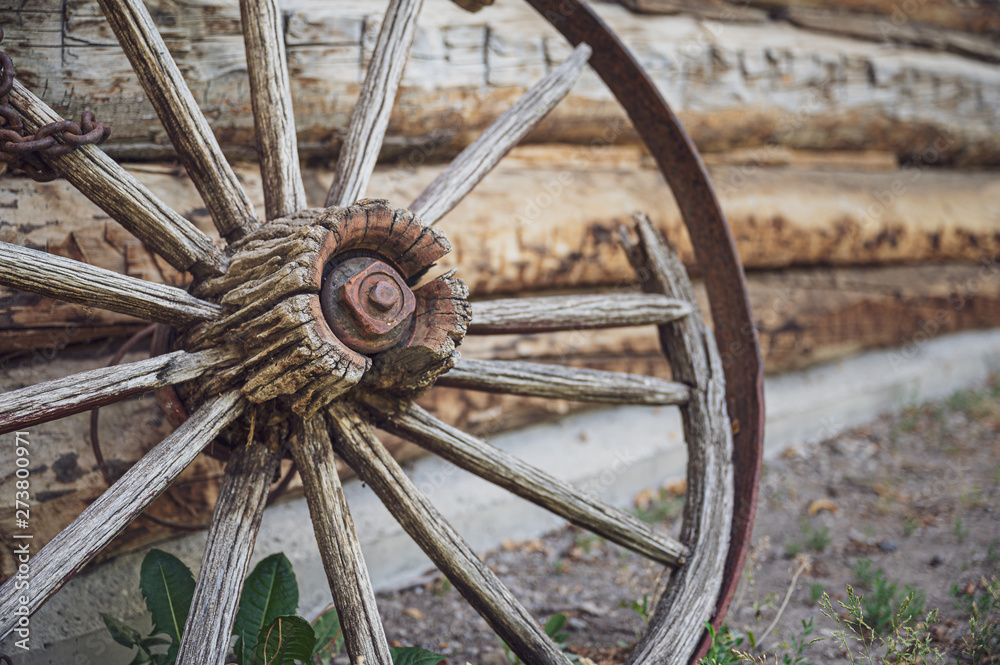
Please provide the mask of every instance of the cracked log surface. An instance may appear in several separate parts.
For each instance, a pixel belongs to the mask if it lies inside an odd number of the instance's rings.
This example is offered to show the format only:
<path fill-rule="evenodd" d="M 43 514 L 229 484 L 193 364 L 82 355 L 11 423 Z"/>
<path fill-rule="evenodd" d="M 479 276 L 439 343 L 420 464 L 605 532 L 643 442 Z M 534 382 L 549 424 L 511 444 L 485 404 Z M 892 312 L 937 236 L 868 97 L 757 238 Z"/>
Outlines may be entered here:
<path fill-rule="evenodd" d="M 657 14 L 636 14 L 613 2 L 595 2 L 596 10 L 631 46 L 704 152 L 767 145 L 815 149 L 880 149 L 904 157 L 917 156 L 944 136 L 941 160 L 967 165 L 1000 164 L 1000 70 L 1000 22 L 993 4 L 931 0 L 906 4 L 901 16 L 893 0 L 749 2 L 696 3 L 682 0 L 626 0 L 627 5 Z M 572 49 L 525 4 L 506 0 L 470 15 L 446 0 L 429 0 L 416 30 L 414 53 L 405 73 L 382 154 L 421 159 L 430 145 L 455 154 L 552 67 L 568 57 Z M 44 93 L 62 115 L 75 117 L 88 104 L 115 128 L 107 149 L 119 157 L 163 158 L 171 153 L 163 132 L 95 0 L 47 0 L 38 0 L 7 22 L 5 44 L 25 85 Z M 341 144 L 379 30 L 382 5 L 358 0 L 333 3 L 290 0 L 282 3 L 285 51 L 302 156 L 330 161 Z M 252 115 L 238 5 L 222 0 L 192 3 L 152 0 L 147 3 L 165 40 L 224 149 L 231 155 L 253 155 Z M 564 102 L 528 139 L 537 142 L 585 142 L 609 129 L 612 142 L 634 142 L 635 136 L 620 125 L 623 115 L 594 75 L 587 73 Z"/>
<path fill-rule="evenodd" d="M 992 258 L 1000 254 L 999 182 L 988 172 L 897 168 L 885 153 L 817 154 L 774 150 L 716 156 L 711 171 L 749 274 L 750 294 L 761 325 L 762 342 L 769 372 L 816 362 L 864 348 L 896 344 L 952 296 L 967 293 L 967 283 L 985 272 L 976 296 L 960 308 L 949 307 L 947 330 L 997 326 L 998 275 Z M 458 269 L 473 298 L 505 294 L 538 294 L 554 288 L 588 291 L 631 282 L 630 269 L 614 239 L 615 227 L 634 209 L 646 210 L 690 266 L 691 250 L 673 201 L 665 201 L 661 177 L 634 148 L 613 147 L 596 150 L 534 145 L 516 150 L 440 224 L 453 246 L 438 266 Z M 0 193 L 0 240 L 32 247 L 139 278 L 182 286 L 185 279 L 61 181 L 42 185 L 20 178 L 5 178 Z M 123 336 L 139 328 L 136 319 L 0 288 L 0 348 L 14 352 L 64 346 L 72 342 Z M 192 185 L 170 165 L 147 164 L 131 167 L 137 177 L 205 231 L 213 228 Z M 396 202 L 411 200 L 439 169 L 427 166 L 411 171 L 394 167 L 377 171 L 371 187 Z M 321 200 L 331 176 L 326 170 L 305 170 L 312 200 Z M 250 165 L 236 169 L 258 205 L 263 199 L 259 173 Z M 536 210 L 532 205 L 554 187 L 561 188 L 559 204 Z M 512 216 L 523 217 L 525 224 L 510 224 Z"/>

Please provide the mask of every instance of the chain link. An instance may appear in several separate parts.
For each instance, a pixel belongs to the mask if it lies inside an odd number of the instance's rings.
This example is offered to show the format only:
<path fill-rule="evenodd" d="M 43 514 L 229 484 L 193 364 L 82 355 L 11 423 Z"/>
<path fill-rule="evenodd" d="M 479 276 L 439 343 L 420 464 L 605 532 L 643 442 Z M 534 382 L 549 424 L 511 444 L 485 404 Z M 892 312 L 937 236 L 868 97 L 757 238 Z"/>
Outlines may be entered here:
<path fill-rule="evenodd" d="M 53 122 L 41 127 L 33 134 L 28 133 L 19 115 L 9 104 L 9 93 L 13 85 L 15 70 L 12 60 L 5 52 L 0 51 L 0 162 L 5 162 L 22 171 L 36 181 L 45 182 L 56 179 L 60 175 L 39 155 L 56 156 L 66 154 L 83 145 L 101 144 L 110 136 L 110 127 L 105 123 L 97 121 L 93 112 L 88 110 L 83 112 L 80 123 L 64 120 Z M 0 43 L 4 35 L 0 27 Z"/>

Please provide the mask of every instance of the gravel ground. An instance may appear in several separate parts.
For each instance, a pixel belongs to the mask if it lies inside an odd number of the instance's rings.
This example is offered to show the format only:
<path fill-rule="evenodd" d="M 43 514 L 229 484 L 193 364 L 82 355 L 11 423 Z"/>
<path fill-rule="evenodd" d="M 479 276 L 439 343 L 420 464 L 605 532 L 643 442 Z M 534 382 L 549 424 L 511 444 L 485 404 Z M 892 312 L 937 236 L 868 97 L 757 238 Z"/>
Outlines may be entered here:
<path fill-rule="evenodd" d="M 761 644 L 758 653 L 784 655 L 806 620 L 815 622 L 812 636 L 824 639 L 805 648 L 804 657 L 816 663 L 848 661 L 848 656 L 833 636 L 836 622 L 822 615 L 817 601 L 825 591 L 836 604 L 847 599 L 848 584 L 870 598 L 876 594 L 877 571 L 884 570 L 882 589 L 910 585 L 922 595 L 924 610 L 939 609 L 938 621 L 927 627 L 934 644 L 952 663 L 968 631 L 968 613 L 960 607 L 982 590 L 984 577 L 1000 575 L 1000 380 L 982 388 L 958 393 L 943 402 L 907 406 L 898 414 L 800 449 L 792 449 L 765 466 L 750 560 L 727 623 L 735 632 L 753 632 Z M 540 622 L 560 612 L 567 616 L 568 649 L 600 663 L 623 662 L 645 622 L 633 604 L 655 594 L 662 571 L 640 557 L 569 526 L 534 542 L 508 543 L 483 558 Z M 504 665 L 508 660 L 497 638 L 458 593 L 437 576 L 409 588 L 379 595 L 379 604 L 388 636 L 394 645 L 416 645 L 445 654 L 452 664 Z M 670 487 L 637 494 L 637 512 L 676 534 L 679 528 L 680 488 Z"/>

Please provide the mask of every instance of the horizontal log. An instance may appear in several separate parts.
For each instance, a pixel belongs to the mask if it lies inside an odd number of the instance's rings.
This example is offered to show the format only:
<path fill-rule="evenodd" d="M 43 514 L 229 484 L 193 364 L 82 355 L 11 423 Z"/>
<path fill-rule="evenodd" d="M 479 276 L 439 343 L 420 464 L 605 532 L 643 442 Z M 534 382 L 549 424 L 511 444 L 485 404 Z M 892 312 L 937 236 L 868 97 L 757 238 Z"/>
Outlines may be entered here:
<path fill-rule="evenodd" d="M 987 5 L 960 5 L 950 0 L 926 0 L 904 4 L 894 0 L 857 0 L 850 2 L 823 0 L 699 0 L 620 0 L 621 4 L 633 11 L 646 14 L 686 15 L 708 20 L 730 23 L 759 23 L 785 21 L 794 26 L 836 35 L 951 52 L 991 62 L 1000 60 L 997 38 L 1000 34 L 1000 16 Z"/>
<path fill-rule="evenodd" d="M 1000 140 L 994 129 L 1000 116 L 1000 73 L 986 61 L 996 50 L 998 18 L 991 4 L 959 5 L 947 0 L 901 3 L 890 0 L 859 0 L 835 9 L 828 2 L 728 3 L 679 2 L 678 16 L 637 15 L 613 3 L 598 3 L 595 8 L 635 51 L 640 62 L 675 107 L 702 151 L 772 145 L 829 149 L 885 149 L 901 157 L 918 155 L 943 134 L 953 139 L 942 152 L 941 160 L 969 165 L 1000 164 Z M 408 63 L 382 155 L 416 162 L 458 152 L 571 50 L 529 6 L 511 2 L 468 15 L 448 0 L 428 0 L 416 32 L 417 51 Z M 115 127 L 108 149 L 118 156 L 165 158 L 172 154 L 167 139 L 95 0 L 80 0 L 65 8 L 59 0 L 38 0 L 8 23 L 5 49 L 11 53 L 21 78 L 67 116 L 78 117 L 82 108 L 91 107 Z M 343 141 L 381 21 L 382 6 L 358 2 L 328 4 L 291 0 L 281 3 L 291 90 L 302 156 L 331 161 Z M 231 155 L 253 157 L 254 134 L 238 6 L 224 0 L 208 0 L 194 5 L 154 0 L 147 2 L 164 39 L 225 150 Z M 564 104 L 530 134 L 528 141 L 635 142 L 635 134 L 625 128 L 621 111 L 594 75 L 584 76 Z M 725 30 L 707 29 L 693 17 L 710 19 Z"/>
<path fill-rule="evenodd" d="M 672 405 L 684 404 L 688 399 L 690 391 L 685 384 L 644 376 L 563 366 L 513 361 L 490 361 L 463 359 L 437 381 L 437 385 L 506 394 L 555 398 L 578 401 L 620 404 Z"/>
<path fill-rule="evenodd" d="M 988 172 L 956 172 L 930 168 L 896 168 L 884 153 L 801 153 L 775 149 L 735 153 L 731 163 L 710 167 L 745 265 L 749 271 L 822 265 L 856 266 L 959 261 L 976 263 L 1000 252 L 999 181 Z M 532 146 L 516 149 L 439 224 L 454 248 L 441 262 L 442 268 L 456 268 L 474 296 L 629 284 L 635 279 L 616 240 L 617 225 L 636 209 L 646 210 L 691 269 L 693 254 L 678 212 L 661 178 L 637 149 L 612 147 L 595 149 L 560 146 Z M 4 212 L 0 227 L 0 240 L 35 247 L 137 277 L 181 285 L 183 277 L 62 182 L 39 184 L 19 178 L 8 178 L 0 192 Z M 135 176 L 203 230 L 213 227 L 193 186 L 171 166 L 148 164 L 131 169 Z M 50 302 L 10 300 L 10 293 L 0 290 L 0 330 L 35 327 L 45 322 L 78 324 L 82 316 L 75 307 L 52 313 Z M 388 196 L 394 205 L 406 206 L 440 170 L 427 165 L 413 170 L 394 168 L 376 170 L 370 190 Z M 330 171 L 306 169 L 307 192 L 313 201 L 322 200 Z M 253 166 L 236 168 L 256 204 L 263 204 L 259 173 Z M 113 325 L 122 319 L 97 318 L 87 325 Z"/>
<path fill-rule="evenodd" d="M 472 320 L 468 329 L 468 334 L 532 333 L 664 324 L 684 317 L 692 313 L 692 307 L 685 302 L 656 295 L 632 293 L 623 293 L 614 295 L 577 295 L 512 298 L 473 302 Z"/>
<path fill-rule="evenodd" d="M 818 155 L 772 151 L 757 153 L 737 154 L 736 163 L 712 169 L 744 263 L 750 272 L 749 289 L 761 326 L 762 344 L 769 373 L 806 365 L 865 348 L 895 345 L 978 274 L 982 262 L 1000 253 L 1000 212 L 994 203 L 1000 196 L 1000 183 L 989 173 L 919 169 L 883 170 L 891 166 L 871 153 L 831 157 L 831 170 L 817 170 Z M 660 174 L 643 166 L 641 154 L 628 148 L 607 148 L 595 151 L 549 146 L 516 149 L 441 225 L 455 249 L 441 261 L 443 268 L 455 268 L 475 295 L 618 286 L 634 279 L 614 236 L 619 218 L 632 207 L 646 209 L 688 262 L 693 256 L 673 203 L 664 200 Z M 4 210 L 0 239 L 21 243 L 137 277 L 181 284 L 182 277 L 61 182 L 42 185 L 18 178 L 6 180 L 0 198 Z M 100 334 L 128 334 L 132 320 L 99 310 L 90 310 L 0 288 L 0 338 L 6 351 L 59 348 L 75 340 L 96 339 Z M 152 189 L 170 194 L 170 204 L 208 230 L 212 227 L 193 188 L 170 167 L 144 164 L 133 173 Z M 373 186 L 398 201 L 411 200 L 436 171 L 430 166 L 410 172 L 395 169 L 377 170 Z M 943 327 L 950 331 L 997 325 L 987 306 L 995 295 L 988 285 Z M 573 206 L 551 205 L 528 223 L 511 225 L 510 210 L 524 212 L 526 204 L 548 195 L 545 187 L 562 188 L 559 201 L 573 201 Z M 263 201 L 257 169 L 243 168 L 238 170 L 257 203 Z M 330 172 L 307 171 L 315 197 L 324 196 Z M 562 340 L 562 348 L 576 349 L 580 342 Z M 560 173 L 569 173 L 572 181 L 558 181 Z M 467 338 L 463 353 L 478 341 Z M 770 276 L 762 270 L 784 268 Z M 831 265 L 837 270 L 805 267 Z"/>
<path fill-rule="evenodd" d="M 955 3 L 951 0 L 923 0 L 917 3 L 902 4 L 894 0 L 776 0 L 751 0 L 748 4 L 755 7 L 786 7 L 790 11 L 798 9 L 807 9 L 818 12 L 839 13 L 849 16 L 877 17 L 882 25 L 889 19 L 892 27 L 897 28 L 908 22 L 951 29 L 971 34 L 986 35 L 1000 35 L 1000 16 L 986 3 L 966 4 Z"/>

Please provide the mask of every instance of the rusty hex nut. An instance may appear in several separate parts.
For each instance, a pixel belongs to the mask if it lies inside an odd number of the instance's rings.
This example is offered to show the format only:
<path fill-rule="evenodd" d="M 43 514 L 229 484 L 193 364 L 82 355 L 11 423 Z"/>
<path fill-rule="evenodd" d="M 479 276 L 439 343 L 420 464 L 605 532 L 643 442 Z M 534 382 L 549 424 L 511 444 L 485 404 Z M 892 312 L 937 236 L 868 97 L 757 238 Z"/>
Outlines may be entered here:
<path fill-rule="evenodd" d="M 338 301 L 351 316 L 363 334 L 374 337 L 388 333 L 401 323 L 415 311 L 416 303 L 412 292 L 395 270 L 384 262 L 376 261 L 348 279 L 338 290 Z"/>
<path fill-rule="evenodd" d="M 325 318 L 336 336 L 348 347 L 361 353 L 371 354 L 385 350 L 401 342 L 412 326 L 407 325 L 416 309 L 415 297 L 405 281 L 394 268 L 382 261 L 365 257 L 357 257 L 341 261 L 325 279 L 321 294 L 321 302 Z"/>

